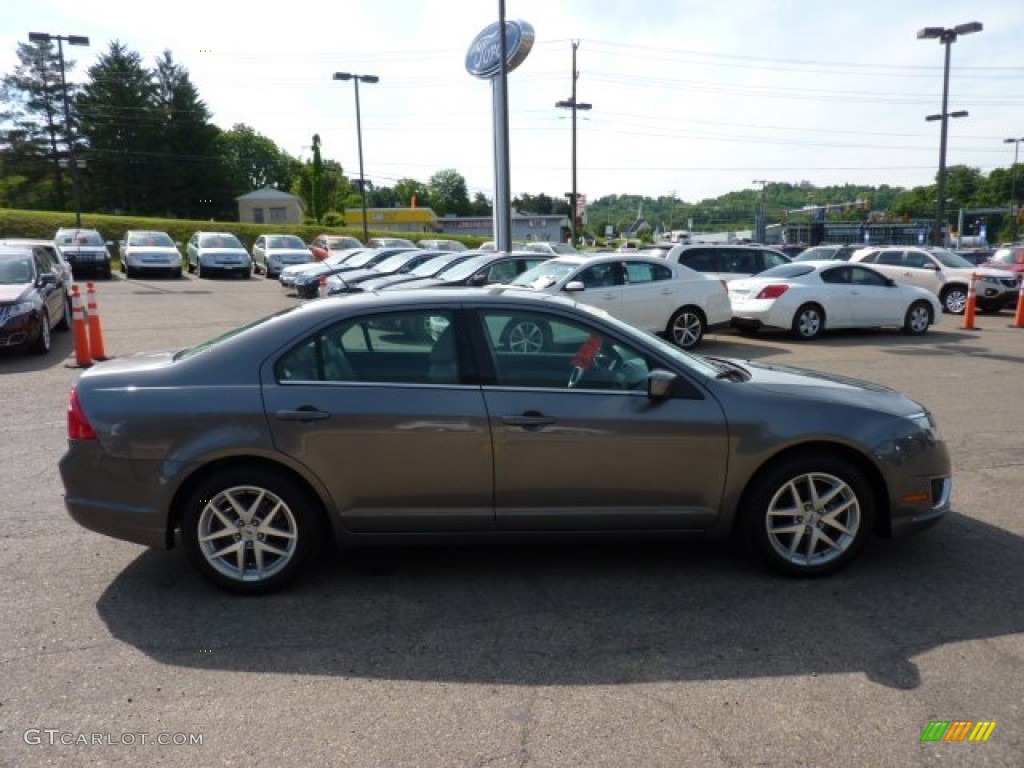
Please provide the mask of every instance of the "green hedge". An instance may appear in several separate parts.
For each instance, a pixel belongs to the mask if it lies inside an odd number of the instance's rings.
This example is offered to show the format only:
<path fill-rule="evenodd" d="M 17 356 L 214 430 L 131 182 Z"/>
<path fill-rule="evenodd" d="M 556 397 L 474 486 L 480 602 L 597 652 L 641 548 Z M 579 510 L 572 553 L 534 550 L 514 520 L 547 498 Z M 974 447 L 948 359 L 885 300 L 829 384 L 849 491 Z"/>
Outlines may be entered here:
<path fill-rule="evenodd" d="M 99 231 L 106 240 L 116 242 L 123 239 L 127 230 L 154 230 L 167 232 L 175 241 L 185 243 L 195 231 L 226 231 L 234 233 L 250 248 L 258 235 L 271 232 L 297 235 L 307 242 L 324 232 L 362 238 L 362 228 L 328 227 L 321 225 L 291 225 L 242 223 L 91 214 L 82 214 L 82 227 Z M 76 226 L 74 213 L 4 209 L 0 209 L 0 238 L 11 237 L 51 239 L 59 228 Z M 458 240 L 470 247 L 478 247 L 486 238 L 474 237 L 460 237 L 444 234 L 397 232 L 370 230 L 370 236 L 400 236 L 414 241 L 439 237 Z"/>

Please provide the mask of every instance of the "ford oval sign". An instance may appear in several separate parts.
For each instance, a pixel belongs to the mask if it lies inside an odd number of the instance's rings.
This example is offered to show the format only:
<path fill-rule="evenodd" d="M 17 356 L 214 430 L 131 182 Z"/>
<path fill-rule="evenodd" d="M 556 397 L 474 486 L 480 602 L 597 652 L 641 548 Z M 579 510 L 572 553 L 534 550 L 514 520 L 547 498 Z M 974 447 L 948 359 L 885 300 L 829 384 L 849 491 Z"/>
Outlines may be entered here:
<path fill-rule="evenodd" d="M 499 22 L 495 22 L 480 32 L 472 42 L 466 54 L 465 67 L 470 74 L 481 79 L 492 79 L 501 73 L 501 46 Z M 526 58 L 532 47 L 534 40 L 534 30 L 529 23 L 519 20 L 505 22 L 506 35 L 507 71 L 513 70 Z"/>

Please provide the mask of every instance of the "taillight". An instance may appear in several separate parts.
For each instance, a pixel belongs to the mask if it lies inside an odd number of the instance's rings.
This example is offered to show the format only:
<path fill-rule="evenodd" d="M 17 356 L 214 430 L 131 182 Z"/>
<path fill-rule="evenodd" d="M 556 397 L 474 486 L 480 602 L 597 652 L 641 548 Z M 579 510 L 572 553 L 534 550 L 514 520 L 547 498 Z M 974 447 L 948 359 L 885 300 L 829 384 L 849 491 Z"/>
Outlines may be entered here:
<path fill-rule="evenodd" d="M 775 299 L 781 296 L 788 290 L 789 286 L 784 284 L 780 285 L 771 285 L 767 286 L 760 291 L 756 297 L 756 299 Z"/>
<path fill-rule="evenodd" d="M 97 438 L 96 434 L 88 420 L 82 407 L 75 388 L 71 388 L 70 399 L 67 415 L 67 420 L 68 438 L 71 440 L 92 440 Z"/>

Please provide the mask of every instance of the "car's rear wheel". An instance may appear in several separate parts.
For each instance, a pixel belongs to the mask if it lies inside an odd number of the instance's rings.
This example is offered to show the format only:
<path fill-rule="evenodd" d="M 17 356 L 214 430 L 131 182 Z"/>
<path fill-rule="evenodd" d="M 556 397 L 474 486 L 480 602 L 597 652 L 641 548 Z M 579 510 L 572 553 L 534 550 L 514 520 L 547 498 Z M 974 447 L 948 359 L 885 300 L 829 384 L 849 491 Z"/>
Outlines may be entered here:
<path fill-rule="evenodd" d="M 941 299 L 945 311 L 951 314 L 963 314 L 966 308 L 967 298 L 967 289 L 961 286 L 950 286 L 945 289 L 942 294 Z"/>
<path fill-rule="evenodd" d="M 906 313 L 903 328 L 905 333 L 911 335 L 920 335 L 925 333 L 932 322 L 932 310 L 925 301 L 920 301 L 912 304 L 908 309 Z"/>
<path fill-rule="evenodd" d="M 691 349 L 700 344 L 706 331 L 706 322 L 700 310 L 690 305 L 677 310 L 670 319 L 666 331 L 669 340 L 683 349 Z"/>
<path fill-rule="evenodd" d="M 794 316 L 791 328 L 792 333 L 798 340 L 812 340 L 821 334 L 825 326 L 825 314 L 823 309 L 815 304 L 805 304 L 798 309 Z"/>
<path fill-rule="evenodd" d="M 234 468 L 217 473 L 200 484 L 187 502 L 183 517 L 183 540 L 189 558 L 203 577 L 220 587 L 240 594 L 262 594 L 278 588 L 297 577 L 317 554 L 321 533 L 321 518 L 318 502 L 296 481 L 280 472 Z"/>
<path fill-rule="evenodd" d="M 544 351 L 550 347 L 552 339 L 551 331 L 547 324 L 526 318 L 513 318 L 506 325 L 501 334 L 499 341 L 502 348 L 516 353 L 534 353 Z"/>
<path fill-rule="evenodd" d="M 787 575 L 804 576 L 821 576 L 841 568 L 857 555 L 872 530 L 875 510 L 875 501 L 871 486 L 862 472 L 846 459 L 825 452 L 791 456 L 768 468 L 754 480 L 745 497 L 743 524 L 747 542 L 755 553 L 773 569 Z"/>

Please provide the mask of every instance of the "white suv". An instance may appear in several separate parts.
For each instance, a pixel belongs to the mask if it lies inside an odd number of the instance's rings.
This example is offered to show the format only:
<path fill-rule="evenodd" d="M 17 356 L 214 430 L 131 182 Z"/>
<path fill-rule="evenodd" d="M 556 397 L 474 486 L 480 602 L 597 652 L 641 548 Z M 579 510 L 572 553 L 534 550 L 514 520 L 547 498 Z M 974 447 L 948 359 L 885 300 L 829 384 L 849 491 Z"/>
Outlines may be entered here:
<path fill-rule="evenodd" d="M 127 278 L 132 278 L 147 272 L 165 272 L 174 277 L 183 277 L 183 262 L 181 254 L 171 237 L 166 232 L 155 231 L 129 230 L 126 234 L 120 249 L 121 267 Z"/>
<path fill-rule="evenodd" d="M 511 286 L 562 295 L 581 303 L 597 307 L 638 328 L 663 335 L 681 348 L 690 349 L 698 345 L 707 330 L 729 324 L 732 318 L 731 305 L 723 283 L 679 264 L 656 257 L 620 254 L 599 256 L 558 256 L 528 270 L 512 281 Z"/>
<path fill-rule="evenodd" d="M 850 261 L 868 264 L 897 282 L 926 288 L 939 297 L 946 312 L 962 315 L 966 307 L 968 288 L 973 274 L 977 274 L 979 279 L 976 285 L 977 307 L 985 312 L 996 312 L 1012 304 L 1016 300 L 1017 281 L 1003 270 L 977 267 L 962 257 L 946 249 L 903 246 L 884 246 L 861 249 L 852 255 Z"/>

